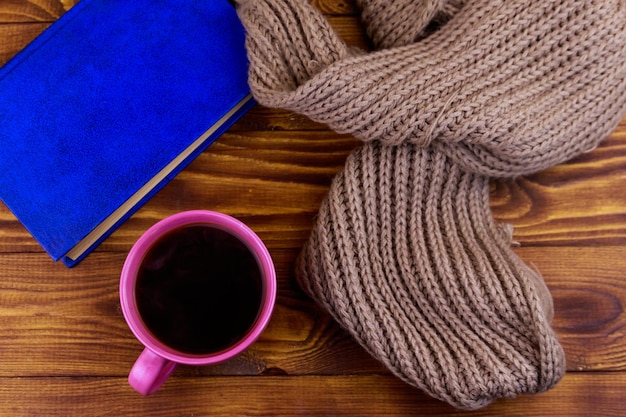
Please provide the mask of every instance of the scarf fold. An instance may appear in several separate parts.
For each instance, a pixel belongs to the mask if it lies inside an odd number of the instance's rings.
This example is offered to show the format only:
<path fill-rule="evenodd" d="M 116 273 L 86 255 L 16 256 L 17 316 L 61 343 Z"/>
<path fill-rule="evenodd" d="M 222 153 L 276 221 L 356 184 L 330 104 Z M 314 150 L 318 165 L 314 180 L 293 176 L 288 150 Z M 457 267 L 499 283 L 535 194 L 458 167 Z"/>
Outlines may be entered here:
<path fill-rule="evenodd" d="M 336 176 L 321 207 L 311 235 L 298 259 L 296 274 L 300 285 L 371 353 L 401 379 L 454 406 L 465 409 L 481 408 L 498 398 L 546 391 L 558 382 L 565 371 L 564 353 L 550 324 L 553 315 L 552 298 L 542 278 L 522 262 L 511 248 L 511 227 L 495 223 L 489 205 L 489 179 L 514 178 L 543 170 L 592 149 L 617 126 L 626 113 L 626 6 L 622 0 L 552 0 L 541 2 L 526 0 L 356 0 L 375 51 L 359 51 L 344 44 L 321 13 L 304 0 L 239 0 L 238 12 L 246 29 L 250 86 L 258 103 L 299 112 L 342 133 L 349 133 L 365 142 L 349 156 L 344 169 Z"/>

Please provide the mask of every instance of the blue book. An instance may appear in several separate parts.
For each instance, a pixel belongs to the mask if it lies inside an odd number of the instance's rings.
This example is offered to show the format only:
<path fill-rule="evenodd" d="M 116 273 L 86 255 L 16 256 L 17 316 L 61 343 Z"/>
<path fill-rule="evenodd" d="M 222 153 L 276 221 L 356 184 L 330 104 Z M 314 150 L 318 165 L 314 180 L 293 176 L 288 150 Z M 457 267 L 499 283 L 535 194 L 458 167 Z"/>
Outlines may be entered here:
<path fill-rule="evenodd" d="M 60 259 L 70 268 L 81 260 L 253 105 L 247 80 L 248 63 L 244 43 L 245 33 L 232 5 L 226 0 L 82 0 L 0 69 L 0 198 L 55 261 Z"/>

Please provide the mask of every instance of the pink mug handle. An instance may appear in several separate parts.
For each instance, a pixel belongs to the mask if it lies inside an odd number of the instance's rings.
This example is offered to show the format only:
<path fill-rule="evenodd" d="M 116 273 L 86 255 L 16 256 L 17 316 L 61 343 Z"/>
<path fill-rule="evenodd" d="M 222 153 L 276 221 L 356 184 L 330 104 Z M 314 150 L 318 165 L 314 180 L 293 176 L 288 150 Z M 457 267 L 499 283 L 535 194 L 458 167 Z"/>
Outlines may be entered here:
<path fill-rule="evenodd" d="M 134 364 L 129 374 L 128 381 L 133 388 L 142 395 L 150 395 L 157 391 L 174 371 L 177 365 L 176 362 L 171 361 L 156 354 L 148 348 L 145 348 Z"/>

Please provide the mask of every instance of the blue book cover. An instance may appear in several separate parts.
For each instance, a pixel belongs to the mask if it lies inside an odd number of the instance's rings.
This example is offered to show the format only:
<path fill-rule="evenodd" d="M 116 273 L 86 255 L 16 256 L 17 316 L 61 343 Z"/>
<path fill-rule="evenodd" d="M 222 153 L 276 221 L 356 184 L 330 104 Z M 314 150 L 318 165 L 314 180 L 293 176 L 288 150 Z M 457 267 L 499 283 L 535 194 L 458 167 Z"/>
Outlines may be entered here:
<path fill-rule="evenodd" d="M 0 198 L 55 261 L 60 259 L 68 266 L 74 266 L 253 105 L 247 81 L 247 59 L 244 43 L 244 31 L 233 7 L 227 0 L 82 0 L 0 69 Z"/>

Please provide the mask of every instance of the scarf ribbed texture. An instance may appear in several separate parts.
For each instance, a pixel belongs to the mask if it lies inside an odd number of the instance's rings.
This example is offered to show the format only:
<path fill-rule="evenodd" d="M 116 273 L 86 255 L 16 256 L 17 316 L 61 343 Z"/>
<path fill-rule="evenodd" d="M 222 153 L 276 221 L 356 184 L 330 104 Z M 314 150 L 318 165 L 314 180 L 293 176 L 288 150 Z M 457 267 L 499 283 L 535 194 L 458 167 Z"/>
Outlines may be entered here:
<path fill-rule="evenodd" d="M 542 392 L 554 386 L 565 373 L 564 353 L 550 325 L 553 315 L 552 299 L 540 275 L 524 264 L 511 248 L 511 227 L 494 222 L 489 205 L 489 179 L 516 178 L 559 164 L 595 147 L 626 114 L 626 3 L 622 0 L 467 0 L 357 0 L 363 22 L 375 50 L 367 52 L 345 46 L 321 13 L 304 0 L 241 0 L 237 10 L 246 29 L 252 92 L 261 105 L 292 110 L 365 142 L 353 151 L 322 204 L 311 235 L 298 260 L 296 271 L 298 283 L 370 352 L 398 377 L 435 397 L 463 409 L 479 409 L 498 398 Z"/>

